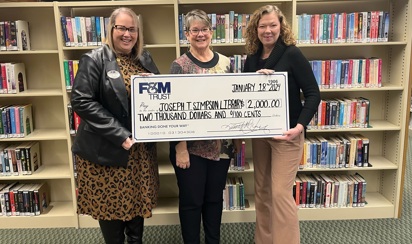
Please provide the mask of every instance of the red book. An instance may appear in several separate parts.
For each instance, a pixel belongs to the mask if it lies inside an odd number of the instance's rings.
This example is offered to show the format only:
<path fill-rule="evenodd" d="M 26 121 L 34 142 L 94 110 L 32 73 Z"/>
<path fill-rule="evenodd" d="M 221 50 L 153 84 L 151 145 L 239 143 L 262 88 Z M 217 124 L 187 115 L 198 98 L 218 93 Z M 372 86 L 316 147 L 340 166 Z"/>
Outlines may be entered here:
<path fill-rule="evenodd" d="M 78 113 L 73 112 L 74 120 L 74 128 L 77 133 L 77 130 L 80 124 L 80 117 L 76 114 Z"/>

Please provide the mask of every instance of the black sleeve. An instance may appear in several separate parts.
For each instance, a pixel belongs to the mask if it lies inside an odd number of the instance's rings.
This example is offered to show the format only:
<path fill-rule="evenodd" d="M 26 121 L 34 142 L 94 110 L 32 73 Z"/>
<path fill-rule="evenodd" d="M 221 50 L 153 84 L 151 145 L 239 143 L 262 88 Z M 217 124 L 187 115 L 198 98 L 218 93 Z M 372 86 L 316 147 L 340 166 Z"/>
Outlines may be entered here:
<path fill-rule="evenodd" d="M 94 59 L 87 55 L 83 55 L 79 62 L 79 68 L 72 88 L 71 97 L 71 104 L 74 111 L 78 114 L 82 121 L 86 123 L 94 132 L 102 136 L 117 145 L 121 145 L 127 137 L 131 136 L 131 132 L 120 123 L 111 112 L 106 109 L 99 100 L 99 93 L 101 70 L 100 66 Z"/>
<path fill-rule="evenodd" d="M 304 102 L 302 110 L 300 114 L 297 122 L 305 126 L 308 124 L 317 110 L 320 102 L 320 91 L 312 69 L 307 59 L 297 47 L 292 53 L 291 61 L 292 59 L 293 61 L 292 63 L 293 75 L 298 85 L 302 91 L 304 98 Z"/>

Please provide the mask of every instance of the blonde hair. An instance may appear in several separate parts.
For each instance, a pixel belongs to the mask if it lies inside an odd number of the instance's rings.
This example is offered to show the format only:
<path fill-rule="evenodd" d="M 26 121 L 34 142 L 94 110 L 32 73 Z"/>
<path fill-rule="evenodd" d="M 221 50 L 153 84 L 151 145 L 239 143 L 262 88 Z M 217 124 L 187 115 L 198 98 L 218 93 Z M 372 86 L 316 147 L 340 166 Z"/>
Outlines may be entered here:
<path fill-rule="evenodd" d="M 206 13 L 202 10 L 198 9 L 193 9 L 195 10 L 192 10 L 185 15 L 185 27 L 186 27 L 185 31 L 188 32 L 192 23 L 192 22 L 197 20 L 202 22 L 203 24 L 207 25 L 210 29 L 212 28 L 212 24 L 210 19 Z"/>
<path fill-rule="evenodd" d="M 280 37 L 287 46 L 296 45 L 296 41 L 293 35 L 292 30 L 285 17 L 281 10 L 277 6 L 271 5 L 265 5 L 256 10 L 252 15 L 249 23 L 246 29 L 246 33 L 245 37 L 246 41 L 246 50 L 247 54 L 251 55 L 256 53 L 261 43 L 258 37 L 257 31 L 259 22 L 263 15 L 268 14 L 273 12 L 278 16 L 281 27 L 280 32 Z"/>
<path fill-rule="evenodd" d="M 143 31 L 141 26 L 140 25 L 139 17 L 136 15 L 134 11 L 129 8 L 121 7 L 116 9 L 112 12 L 112 13 L 109 18 L 108 29 L 110 34 L 106 42 L 110 49 L 117 54 L 118 54 L 115 48 L 114 49 L 113 38 L 113 32 L 116 19 L 119 14 L 124 13 L 132 17 L 133 21 L 135 24 L 135 26 L 138 30 L 138 39 L 136 43 L 133 47 L 131 52 L 134 57 L 134 59 L 139 59 L 142 54 L 143 50 Z"/>

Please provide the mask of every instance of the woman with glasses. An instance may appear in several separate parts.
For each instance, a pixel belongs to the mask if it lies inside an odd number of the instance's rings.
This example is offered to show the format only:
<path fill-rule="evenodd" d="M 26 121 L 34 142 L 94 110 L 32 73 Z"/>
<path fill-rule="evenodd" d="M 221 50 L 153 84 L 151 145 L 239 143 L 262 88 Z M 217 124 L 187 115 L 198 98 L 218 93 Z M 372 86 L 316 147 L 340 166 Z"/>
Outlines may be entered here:
<path fill-rule="evenodd" d="M 179 191 L 179 215 L 183 240 L 185 244 L 196 244 L 200 243 L 200 226 L 202 220 L 205 236 L 205 243 L 209 244 L 214 243 L 219 243 L 220 239 L 220 230 L 223 202 L 223 190 L 225 185 L 230 159 L 233 155 L 233 145 L 226 140 L 202 140 L 200 141 L 183 141 L 170 143 L 170 159 L 175 170 Z M 171 74 L 194 74 L 217 73 L 226 73 L 230 72 L 230 62 L 229 58 L 211 50 L 210 45 L 212 37 L 211 22 L 207 15 L 204 11 L 196 9 L 186 14 L 185 19 L 185 34 L 190 46 L 188 51 L 174 61 L 171 66 Z"/>
<path fill-rule="evenodd" d="M 144 219 L 152 216 L 152 209 L 156 206 L 159 185 L 158 170 L 156 155 L 156 146 L 152 143 L 135 143 L 132 137 L 131 128 L 131 75 L 137 74 L 146 75 L 159 72 L 149 53 L 143 49 L 143 36 L 138 17 L 130 8 L 119 8 L 114 10 L 109 19 L 107 43 L 100 47 L 82 55 L 71 93 L 71 104 L 75 112 L 80 116 L 81 120 L 73 145 L 72 150 L 75 155 L 77 170 L 78 200 L 78 213 L 90 215 L 98 220 L 105 242 L 111 244 L 124 243 L 126 234 L 127 243 L 142 243 Z"/>

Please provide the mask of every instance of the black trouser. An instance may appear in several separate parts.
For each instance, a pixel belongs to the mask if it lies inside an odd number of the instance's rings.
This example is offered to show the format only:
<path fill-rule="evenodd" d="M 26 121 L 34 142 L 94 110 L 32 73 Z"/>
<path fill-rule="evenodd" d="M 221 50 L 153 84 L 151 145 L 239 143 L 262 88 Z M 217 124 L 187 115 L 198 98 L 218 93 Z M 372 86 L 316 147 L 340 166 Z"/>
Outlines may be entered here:
<path fill-rule="evenodd" d="M 144 218 L 139 216 L 129 221 L 113 220 L 99 220 L 99 224 L 106 244 L 123 244 L 125 239 L 126 234 L 128 244 L 141 244 L 142 242 L 144 223 Z"/>
<path fill-rule="evenodd" d="M 220 231 L 223 203 L 223 190 L 225 186 L 230 159 L 221 159 L 221 161 L 213 161 L 198 156 L 190 155 L 190 168 L 186 169 L 181 169 L 176 166 L 175 157 L 170 157 L 175 170 L 179 189 L 179 214 L 183 239 L 185 244 L 200 244 L 200 224 L 202 218 L 205 235 L 205 244 L 219 243 L 220 239 Z"/>

